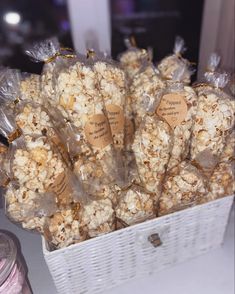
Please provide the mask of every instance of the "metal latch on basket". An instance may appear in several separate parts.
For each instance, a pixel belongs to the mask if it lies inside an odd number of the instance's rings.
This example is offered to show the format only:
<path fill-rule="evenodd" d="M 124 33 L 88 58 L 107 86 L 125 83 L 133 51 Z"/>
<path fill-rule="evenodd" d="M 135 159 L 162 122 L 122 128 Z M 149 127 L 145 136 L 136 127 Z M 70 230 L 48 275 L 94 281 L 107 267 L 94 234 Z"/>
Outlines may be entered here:
<path fill-rule="evenodd" d="M 148 240 L 155 248 L 161 246 L 162 244 L 162 242 L 158 233 L 153 233 L 155 234 L 151 234 L 148 238 Z"/>

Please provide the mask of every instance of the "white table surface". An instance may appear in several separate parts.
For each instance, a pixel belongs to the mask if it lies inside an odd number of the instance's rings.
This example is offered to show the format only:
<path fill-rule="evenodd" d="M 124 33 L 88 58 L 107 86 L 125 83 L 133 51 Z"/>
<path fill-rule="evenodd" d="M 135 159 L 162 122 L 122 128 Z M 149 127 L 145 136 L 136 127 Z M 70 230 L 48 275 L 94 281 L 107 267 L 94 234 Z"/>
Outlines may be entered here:
<path fill-rule="evenodd" d="M 148 293 L 172 294 L 234 294 L 234 210 L 233 208 L 223 247 L 214 250 L 200 257 L 179 265 L 175 266 L 170 269 L 152 275 L 146 278 L 132 281 L 102 294 L 128 294 L 132 293 L 139 294 Z M 28 269 L 28 276 L 34 294 L 56 294 L 56 290 L 42 254 L 41 239 L 39 235 L 25 231 L 8 221 L 5 216 L 2 209 L 0 209 L 0 229 L 7 230 L 13 233 L 20 241 L 21 247 Z"/>

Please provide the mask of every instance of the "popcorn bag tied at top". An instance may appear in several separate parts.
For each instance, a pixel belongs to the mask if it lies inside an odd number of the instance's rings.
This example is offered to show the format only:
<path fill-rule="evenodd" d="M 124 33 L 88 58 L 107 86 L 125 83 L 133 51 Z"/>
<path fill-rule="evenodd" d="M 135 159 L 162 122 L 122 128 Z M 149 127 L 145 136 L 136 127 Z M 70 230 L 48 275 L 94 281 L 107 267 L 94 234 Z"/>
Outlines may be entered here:
<path fill-rule="evenodd" d="M 41 94 L 46 96 L 49 97 L 53 97 L 54 91 L 53 92 L 52 79 L 52 75 L 53 71 L 56 61 L 56 57 L 57 57 L 60 50 L 60 46 L 57 38 L 51 38 L 43 41 L 34 43 L 35 44 L 30 45 L 26 48 L 25 52 L 33 61 L 38 62 L 43 62 L 45 63 L 41 76 Z"/>
<path fill-rule="evenodd" d="M 182 82 L 184 75 L 185 70 L 187 70 L 186 66 L 182 66 L 182 68 L 179 68 L 173 79 L 175 82 L 168 85 L 168 86 L 162 93 L 159 104 L 156 111 L 157 115 L 163 119 L 168 123 L 172 130 L 173 134 L 173 147 L 171 153 L 170 159 L 168 165 L 167 170 L 169 170 L 177 165 L 187 157 L 189 152 L 191 132 L 196 114 L 198 105 L 198 99 L 196 94 L 192 87 L 184 85 Z"/>
<path fill-rule="evenodd" d="M 224 149 L 226 145 L 227 136 L 229 136 L 234 126 L 234 120 L 235 104 L 231 97 L 224 92 L 223 90 L 229 79 L 228 73 L 213 70 L 215 69 L 214 63 L 218 67 L 218 60 L 217 55 L 213 54 L 209 60 L 209 71 L 204 74 L 208 85 L 201 85 L 198 89 L 198 110 L 195 119 L 194 127 L 192 131 L 191 148 L 190 153 L 192 161 L 203 170 L 206 175 L 210 177 L 211 174 L 216 165 L 219 161 Z"/>
<path fill-rule="evenodd" d="M 66 51 L 66 49 L 61 48 L 58 40 L 55 36 L 54 38 L 49 38 L 40 42 L 35 42 L 34 44 L 30 45 L 25 49 L 25 53 L 30 57 L 31 57 L 33 61 L 38 62 L 44 62 L 43 70 L 40 79 L 40 100 L 42 101 L 46 98 L 49 103 L 54 104 L 55 94 L 54 90 L 53 81 L 53 76 L 55 68 L 60 60 L 65 58 L 67 62 L 70 58 L 74 59 L 74 54 Z"/>
<path fill-rule="evenodd" d="M 123 151 L 124 147 L 124 114 L 125 110 L 126 88 L 127 90 L 125 75 L 124 71 L 111 59 L 105 58 L 98 54 L 94 53 L 91 58 L 94 63 L 93 67 L 95 72 L 98 84 L 98 91 L 102 98 L 105 105 L 105 108 L 111 129 L 113 139 L 114 147 L 119 151 Z"/>
<path fill-rule="evenodd" d="M 137 47 L 134 37 L 130 37 L 132 38 L 126 38 L 124 41 L 127 48 L 127 50 L 121 54 L 120 55 L 118 59 L 119 59 L 121 67 L 123 68 L 126 73 L 128 79 L 130 82 L 133 78 L 138 72 L 142 66 L 143 62 L 146 60 L 152 59 L 152 52 L 151 50 L 141 49 Z"/>
<path fill-rule="evenodd" d="M 98 85 L 97 75 L 93 68 L 93 66 L 82 60 L 78 60 L 75 64 L 71 66 L 65 71 L 61 72 L 58 76 L 58 81 L 56 85 L 56 95 L 58 98 L 59 107 L 62 107 L 67 118 L 74 127 L 74 131 L 78 134 L 77 138 L 77 142 L 81 151 L 78 155 L 75 165 L 77 167 L 76 171 L 80 174 L 81 167 L 86 170 L 86 165 L 97 165 L 99 171 L 101 166 L 102 171 L 100 171 L 108 177 L 111 183 L 116 177 L 116 167 L 117 162 L 115 158 L 115 153 L 110 125 L 106 115 L 104 102 L 102 97 L 99 92 Z"/>
<path fill-rule="evenodd" d="M 173 49 L 173 54 L 166 57 L 161 60 L 158 65 L 158 69 L 163 79 L 165 79 L 170 82 L 173 78 L 174 80 L 174 73 L 178 71 L 181 68 L 185 66 L 188 69 L 184 71 L 184 75 L 182 76 L 181 81 L 186 84 L 189 84 L 192 72 L 191 66 L 189 61 L 183 58 L 182 59 L 182 55 L 186 50 L 184 41 L 181 37 L 177 36 L 175 40 L 174 51 Z"/>

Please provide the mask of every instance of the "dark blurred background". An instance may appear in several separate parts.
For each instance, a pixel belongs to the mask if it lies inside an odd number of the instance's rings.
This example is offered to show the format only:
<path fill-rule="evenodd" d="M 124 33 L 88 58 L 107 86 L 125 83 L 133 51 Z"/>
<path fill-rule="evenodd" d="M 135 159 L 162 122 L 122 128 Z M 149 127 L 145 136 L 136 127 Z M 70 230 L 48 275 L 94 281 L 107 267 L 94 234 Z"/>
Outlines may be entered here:
<path fill-rule="evenodd" d="M 54 35 L 58 36 L 60 40 L 65 46 L 72 47 L 72 41 L 70 31 L 69 19 L 65 0 L 0 0 L 0 64 L 23 70 L 21 71 L 40 73 L 43 64 L 36 64 L 30 61 L 28 57 L 24 55 L 23 51 L 26 44 L 49 37 Z"/>
<path fill-rule="evenodd" d="M 186 0 L 110 0 L 112 29 L 112 54 L 114 58 L 125 49 L 123 40 L 127 36 L 134 35 L 138 46 L 146 49 L 149 45 L 153 48 L 155 62 L 172 52 L 174 43 L 175 36 L 179 35 L 184 38 L 188 49 L 185 56 L 192 61 L 198 62 L 199 43 L 203 5 L 203 0 L 192 1 Z M 0 0 L 0 64 L 3 65 L 21 69 L 23 71 L 40 73 L 43 64 L 36 64 L 30 61 L 23 53 L 23 49 L 25 44 L 54 35 L 58 36 L 61 43 L 67 47 L 73 47 L 70 29 L 69 17 L 67 9 L 66 0 L 44 0 L 40 1 L 30 0 Z"/>

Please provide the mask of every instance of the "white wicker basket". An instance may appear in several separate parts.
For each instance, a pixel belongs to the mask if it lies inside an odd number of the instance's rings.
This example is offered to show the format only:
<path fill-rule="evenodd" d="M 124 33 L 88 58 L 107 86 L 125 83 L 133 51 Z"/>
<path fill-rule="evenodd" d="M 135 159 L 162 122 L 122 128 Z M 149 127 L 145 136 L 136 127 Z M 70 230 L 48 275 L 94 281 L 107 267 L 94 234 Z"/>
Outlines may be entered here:
<path fill-rule="evenodd" d="M 102 293 L 103 291 L 121 284 L 132 279 L 140 277 L 153 272 L 162 270 L 177 263 L 179 263 L 202 254 L 221 245 L 222 244 L 231 206 L 233 202 L 233 196 L 229 196 L 224 198 L 158 218 L 102 236 L 76 244 L 66 248 L 51 252 L 47 251 L 44 240 L 43 241 L 43 248 L 44 256 L 56 286 L 58 293 L 65 294 L 82 293 Z M 149 236 L 156 240 L 151 243 Z"/>

